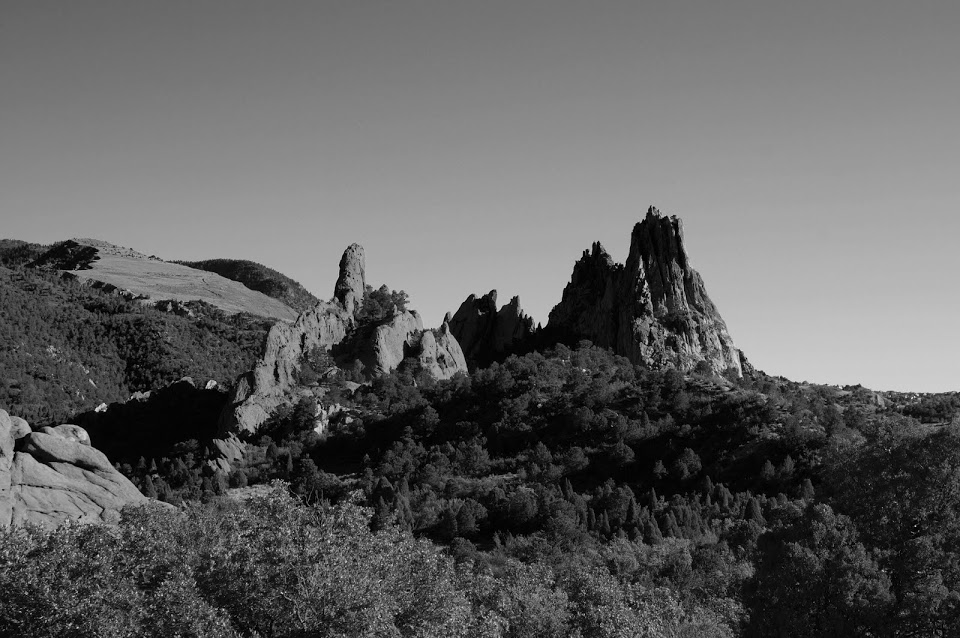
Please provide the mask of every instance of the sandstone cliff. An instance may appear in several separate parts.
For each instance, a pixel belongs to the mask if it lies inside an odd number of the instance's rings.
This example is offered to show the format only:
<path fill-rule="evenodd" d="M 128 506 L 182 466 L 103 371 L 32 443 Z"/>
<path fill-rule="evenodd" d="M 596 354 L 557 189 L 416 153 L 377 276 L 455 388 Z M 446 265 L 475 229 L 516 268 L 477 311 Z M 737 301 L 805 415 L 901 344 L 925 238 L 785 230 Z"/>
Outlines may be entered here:
<path fill-rule="evenodd" d="M 20 525 L 30 523 L 54 526 L 67 520 L 113 523 L 119 521 L 119 511 L 126 505 L 144 503 L 148 501 L 127 478 L 114 469 L 104 454 L 90 446 L 89 438 L 83 429 L 74 425 L 61 425 L 54 428 L 46 427 L 34 433 L 27 423 L 0 410 L 0 526 Z"/>
<path fill-rule="evenodd" d="M 522 311 L 518 297 L 513 297 L 510 302 L 497 310 L 497 291 L 493 290 L 479 298 L 471 294 L 461 305 L 449 322 L 450 331 L 459 343 L 468 362 L 472 365 L 484 366 L 514 351 L 530 339 L 534 332 L 534 321 Z"/>
<path fill-rule="evenodd" d="M 557 333 L 572 338 L 589 339 L 599 346 L 611 348 L 635 362 L 655 367 L 672 366 L 687 372 L 703 361 L 716 373 L 732 368 L 738 375 L 742 374 L 741 356 L 727 330 L 725 323 L 707 294 L 701 276 L 690 266 L 683 242 L 682 224 L 678 218 L 663 216 L 652 206 L 646 216 L 633 230 L 629 254 L 625 264 L 616 264 L 598 242 L 575 265 L 571 280 L 564 290 L 561 302 L 551 311 L 548 327 Z"/>

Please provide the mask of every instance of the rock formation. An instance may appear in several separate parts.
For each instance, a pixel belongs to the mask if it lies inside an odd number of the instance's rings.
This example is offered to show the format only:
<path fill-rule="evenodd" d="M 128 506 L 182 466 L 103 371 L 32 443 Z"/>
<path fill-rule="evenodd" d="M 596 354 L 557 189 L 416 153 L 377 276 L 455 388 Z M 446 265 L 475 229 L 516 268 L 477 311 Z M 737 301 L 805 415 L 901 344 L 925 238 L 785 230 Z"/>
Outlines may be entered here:
<path fill-rule="evenodd" d="M 338 279 L 335 285 L 335 298 L 350 316 L 355 316 L 362 305 L 365 292 L 365 256 L 364 249 L 358 244 L 354 243 L 345 250 L 340 261 Z"/>
<path fill-rule="evenodd" d="M 295 387 L 297 374 L 302 356 L 314 347 L 327 349 L 343 340 L 349 327 L 353 324 L 353 319 L 338 302 L 331 303 L 320 302 L 312 310 L 302 313 L 293 324 L 275 324 L 268 333 L 264 353 L 253 369 L 238 379 L 226 409 L 221 418 L 220 433 L 240 432 L 254 432 L 278 406 L 292 402 L 291 389 Z"/>
<path fill-rule="evenodd" d="M 417 356 L 419 364 L 436 379 L 447 379 L 459 372 L 467 370 L 467 365 L 460 345 L 452 333 L 448 323 L 444 322 L 438 330 L 428 330 L 424 332 L 420 340 Z"/>
<path fill-rule="evenodd" d="M 496 305 L 497 301 L 497 291 L 493 290 L 478 298 L 472 294 L 467 298 L 449 321 L 450 330 L 460 345 L 468 362 L 474 365 L 485 365 L 515 350 L 532 337 L 534 330 L 534 321 L 521 310 L 518 296 L 513 297 L 510 302 L 498 310 Z"/>
<path fill-rule="evenodd" d="M 376 325 L 358 326 L 357 315 L 361 307 L 366 286 L 364 252 L 361 246 L 353 244 L 344 251 L 332 302 L 320 302 L 312 309 L 301 314 L 293 324 L 275 324 L 268 334 L 264 352 L 254 369 L 239 378 L 220 421 L 220 436 L 243 432 L 252 433 L 281 405 L 294 403 L 298 396 L 297 377 L 303 356 L 313 348 L 329 349 L 340 346 L 337 358 L 348 364 L 347 359 L 359 359 L 367 376 L 383 374 L 395 369 L 406 357 L 417 358 L 436 378 L 448 378 L 466 367 L 462 352 L 448 328 L 425 332 L 419 315 L 413 311 L 395 311 Z"/>
<path fill-rule="evenodd" d="M 652 206 L 644 219 L 634 227 L 628 257 L 624 265 L 615 263 L 598 242 L 575 265 L 571 280 L 564 290 L 561 302 L 550 312 L 548 328 L 569 338 L 589 339 L 599 346 L 611 348 L 635 362 L 654 367 L 672 366 L 684 371 L 692 370 L 699 362 L 706 362 L 714 372 L 720 373 L 732 368 L 738 375 L 742 374 L 741 356 L 727 330 L 725 323 L 707 294 L 701 277 L 690 265 L 683 243 L 682 224 L 678 218 L 663 216 Z"/>
<path fill-rule="evenodd" d="M 0 410 L 0 527 L 30 523 L 54 526 L 67 520 L 114 523 L 119 520 L 119 511 L 126 505 L 144 503 L 148 501 L 135 486 L 112 466 L 105 455 L 91 446 L 86 432 L 76 425 L 61 425 L 54 428 L 46 427 L 33 433 L 27 423 Z"/>

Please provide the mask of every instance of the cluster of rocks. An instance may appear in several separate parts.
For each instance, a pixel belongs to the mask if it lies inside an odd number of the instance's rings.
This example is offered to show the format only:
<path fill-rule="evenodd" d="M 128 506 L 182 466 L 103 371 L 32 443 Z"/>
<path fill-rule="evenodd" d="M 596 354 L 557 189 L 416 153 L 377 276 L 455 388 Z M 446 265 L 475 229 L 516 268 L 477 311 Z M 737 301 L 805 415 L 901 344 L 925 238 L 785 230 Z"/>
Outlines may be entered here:
<path fill-rule="evenodd" d="M 629 254 L 625 264 L 616 264 L 598 242 L 575 265 L 570 283 L 565 287 L 561 301 L 550 313 L 548 328 L 568 338 L 587 339 L 602 347 L 608 347 L 637 363 L 653 367 L 672 366 L 687 372 L 703 361 L 717 374 L 731 369 L 738 375 L 742 375 L 744 362 L 716 308 L 708 296 L 702 278 L 690 265 L 683 243 L 682 223 L 678 218 L 664 216 L 651 206 L 645 218 L 633 228 Z"/>
<path fill-rule="evenodd" d="M 460 345 L 467 361 L 472 366 L 484 366 L 521 348 L 531 340 L 535 333 L 534 320 L 521 310 L 519 297 L 514 296 L 509 303 L 497 310 L 497 291 L 493 290 L 479 298 L 472 294 L 464 301 L 452 317 L 448 315 L 445 321 L 449 323 L 450 330 Z"/>
<path fill-rule="evenodd" d="M 123 507 L 148 501 L 130 481 L 114 468 L 104 454 L 90 445 L 90 439 L 85 430 L 75 425 L 66 424 L 33 431 L 26 421 L 0 410 L 0 527 L 32 523 L 53 527 L 67 520 L 114 523 L 119 521 L 119 512 Z"/>
<path fill-rule="evenodd" d="M 356 328 L 366 289 L 364 249 L 353 243 L 342 255 L 333 301 L 320 303 L 302 314 L 291 324 L 277 323 L 268 334 L 264 353 L 253 369 L 239 378 L 220 421 L 220 432 L 223 437 L 243 432 L 252 433 L 281 405 L 290 404 L 299 398 L 297 379 L 303 356 L 315 348 L 329 350 L 342 343 Z M 467 369 L 462 350 L 446 324 L 435 330 L 424 330 L 422 320 L 416 311 L 395 310 L 387 319 L 366 331 L 353 349 L 367 376 L 374 376 L 393 371 L 405 359 L 412 357 L 436 378 L 444 379 Z"/>

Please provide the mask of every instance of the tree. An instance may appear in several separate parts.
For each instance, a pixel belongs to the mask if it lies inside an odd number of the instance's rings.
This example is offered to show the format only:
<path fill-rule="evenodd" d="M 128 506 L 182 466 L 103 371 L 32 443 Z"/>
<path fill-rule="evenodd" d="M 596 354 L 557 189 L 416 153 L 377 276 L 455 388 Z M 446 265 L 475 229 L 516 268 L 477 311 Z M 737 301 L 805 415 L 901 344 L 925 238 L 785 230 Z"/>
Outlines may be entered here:
<path fill-rule="evenodd" d="M 809 505 L 800 519 L 781 529 L 764 534 L 759 540 L 756 575 L 748 593 L 751 612 L 747 636 L 781 636 L 785 638 L 810 638 L 826 636 L 875 636 L 884 634 L 885 615 L 893 602 L 889 579 L 858 540 L 856 530 L 849 518 L 834 513 L 826 504 Z"/>
<path fill-rule="evenodd" d="M 701 471 L 702 467 L 701 461 L 698 455 L 690 448 L 684 448 L 674 462 L 672 467 L 675 477 L 680 480 L 686 480 L 695 476 Z"/>

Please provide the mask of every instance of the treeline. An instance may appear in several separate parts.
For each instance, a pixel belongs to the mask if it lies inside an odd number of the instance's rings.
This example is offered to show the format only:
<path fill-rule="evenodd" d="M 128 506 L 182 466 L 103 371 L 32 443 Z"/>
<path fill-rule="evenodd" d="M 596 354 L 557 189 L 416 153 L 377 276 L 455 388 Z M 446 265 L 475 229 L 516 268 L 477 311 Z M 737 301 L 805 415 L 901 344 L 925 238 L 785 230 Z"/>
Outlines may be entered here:
<path fill-rule="evenodd" d="M 256 262 L 234 259 L 211 259 L 199 261 L 182 261 L 174 262 L 196 269 L 215 273 L 238 282 L 249 288 L 281 301 L 299 313 L 312 308 L 319 300 L 298 282 L 275 270 Z"/>

